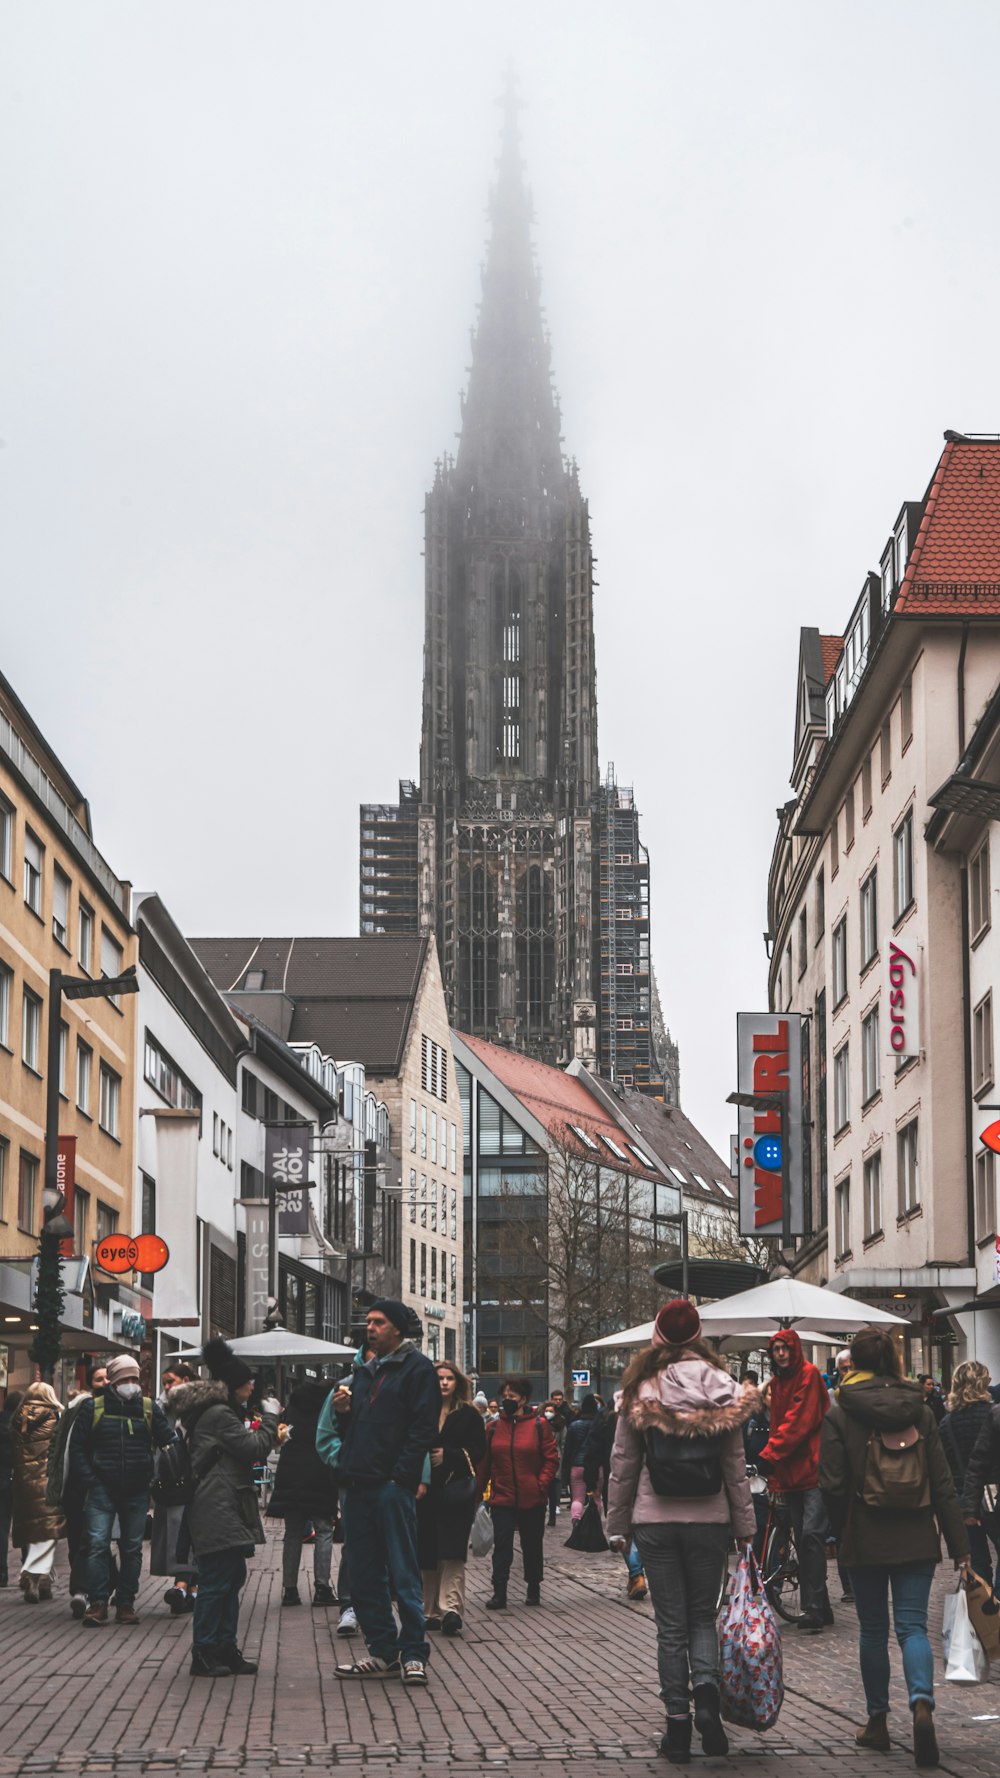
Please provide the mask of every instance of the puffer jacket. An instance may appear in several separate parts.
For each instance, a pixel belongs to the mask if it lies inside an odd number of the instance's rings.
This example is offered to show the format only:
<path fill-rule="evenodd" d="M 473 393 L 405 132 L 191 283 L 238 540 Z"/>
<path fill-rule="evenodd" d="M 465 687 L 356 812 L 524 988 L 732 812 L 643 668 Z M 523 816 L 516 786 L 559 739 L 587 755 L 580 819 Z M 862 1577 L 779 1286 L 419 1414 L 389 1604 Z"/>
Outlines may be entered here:
<path fill-rule="evenodd" d="M 958 1560 L 969 1553 L 968 1536 L 934 1414 L 924 1402 L 920 1385 L 906 1379 L 855 1372 L 846 1379 L 822 1429 L 819 1481 L 831 1524 L 840 1541 L 840 1560 L 845 1569 L 940 1560 L 940 1533 L 944 1534 L 950 1555 Z M 915 1425 L 924 1441 L 931 1500 L 929 1507 L 903 1510 L 869 1507 L 861 1498 L 870 1441 L 881 1433 L 904 1430 Z"/>
<path fill-rule="evenodd" d="M 767 1442 L 759 1454 L 758 1464 L 769 1473 L 773 1488 L 788 1492 L 800 1492 L 818 1487 L 820 1433 L 823 1421 L 831 1406 L 829 1394 L 817 1367 L 805 1359 L 798 1334 L 792 1329 L 781 1329 L 772 1337 L 769 1346 L 780 1340 L 789 1346 L 793 1361 L 787 1371 L 774 1371 L 771 1383 L 769 1406 L 770 1431 Z"/>
<path fill-rule="evenodd" d="M 248 1555 L 265 1540 L 253 1478 L 254 1467 L 265 1460 L 273 1444 L 277 1423 L 276 1416 L 264 1413 L 259 1430 L 249 1431 L 223 1382 L 197 1381 L 180 1386 L 171 1392 L 171 1404 L 189 1437 L 192 1469 L 203 1470 L 212 1452 L 219 1453 L 197 1486 L 195 1495 L 187 1510 L 191 1539 L 198 1559 L 234 1549 Z"/>
<path fill-rule="evenodd" d="M 124 1399 L 111 1386 L 97 1393 L 104 1403 L 95 1428 L 95 1410 L 98 1398 L 85 1399 L 76 1410 L 69 1442 L 69 1483 L 82 1496 L 98 1484 L 103 1487 L 114 1502 L 131 1500 L 149 1493 L 154 1469 L 155 1450 L 172 1443 L 176 1435 L 158 1401 L 152 1403 L 152 1433 L 146 1425 L 142 1396 Z"/>
<path fill-rule="evenodd" d="M 284 1517 L 289 1513 L 302 1514 L 309 1519 L 333 1519 L 337 1509 L 337 1488 L 333 1472 L 317 1451 L 317 1424 L 328 1393 L 323 1382 L 307 1381 L 295 1387 L 290 1394 L 285 1418 L 290 1434 L 281 1447 L 274 1486 L 267 1510 L 269 1516 Z"/>
<path fill-rule="evenodd" d="M 0 1496 L 9 1496 L 12 1488 L 13 1456 L 11 1425 L 13 1418 L 13 1410 L 6 1406 L 0 1412 Z"/>
<path fill-rule="evenodd" d="M 532 1407 L 520 1418 L 503 1415 L 486 1428 L 486 1454 L 476 1470 L 482 1489 L 490 1482 L 490 1505 L 527 1510 L 547 1504 L 549 1490 L 559 1469 L 559 1455 L 554 1436 L 547 1422 Z"/>
<path fill-rule="evenodd" d="M 33 1384 L 28 1387 L 11 1423 L 12 1459 L 12 1535 L 14 1544 L 23 1546 L 65 1536 L 65 1522 L 62 1512 L 46 1503 L 49 1451 L 57 1430 L 62 1409 L 52 1404 L 42 1392 L 45 1385 Z"/>
<path fill-rule="evenodd" d="M 962 1507 L 966 1518 L 979 1518 L 981 1509 L 983 1488 L 987 1483 L 1000 1484 L 1000 1406 L 994 1406 L 982 1427 L 975 1445 L 968 1459 L 962 1493 Z"/>
<path fill-rule="evenodd" d="M 595 1401 L 590 1411 L 581 1414 L 573 1420 L 566 1434 L 562 1451 L 562 1481 L 569 1484 L 573 1468 L 584 1468 L 586 1461 L 587 1450 L 598 1423 L 598 1409 Z"/>
<path fill-rule="evenodd" d="M 735 1537 L 751 1538 L 756 1526 L 743 1449 L 742 1429 L 753 1413 L 762 1411 L 759 1393 L 748 1385 L 741 1388 L 728 1373 L 692 1352 L 646 1378 L 628 1403 L 623 1399 L 615 1432 L 608 1497 L 607 1536 L 629 1536 L 634 1524 L 669 1523 L 729 1524 Z M 718 1494 L 691 1498 L 661 1495 L 653 1489 L 646 1462 L 645 1433 L 653 1427 L 680 1437 L 706 1436 L 718 1439 L 723 1485 Z"/>
<path fill-rule="evenodd" d="M 961 1492 L 969 1459 L 984 1425 L 988 1422 L 992 1407 L 991 1400 L 986 1399 L 968 1403 L 961 1407 L 949 1411 L 940 1423 L 940 1435 L 957 1488 Z"/>

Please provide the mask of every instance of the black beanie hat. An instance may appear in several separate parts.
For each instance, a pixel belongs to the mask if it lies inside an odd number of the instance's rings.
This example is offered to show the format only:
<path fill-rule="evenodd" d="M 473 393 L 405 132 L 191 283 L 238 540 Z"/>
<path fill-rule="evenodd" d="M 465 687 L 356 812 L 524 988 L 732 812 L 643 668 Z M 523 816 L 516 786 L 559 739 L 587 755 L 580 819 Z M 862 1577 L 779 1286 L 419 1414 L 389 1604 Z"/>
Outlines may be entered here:
<path fill-rule="evenodd" d="M 213 1379 L 224 1382 L 231 1392 L 254 1379 L 254 1372 L 241 1358 L 236 1355 L 225 1341 L 219 1338 L 208 1340 L 203 1349 L 203 1359 Z"/>
<path fill-rule="evenodd" d="M 399 1299 L 379 1298 L 370 1303 L 368 1312 L 379 1312 L 397 1328 L 404 1337 L 412 1337 L 412 1324 L 415 1312 L 409 1308 Z"/>

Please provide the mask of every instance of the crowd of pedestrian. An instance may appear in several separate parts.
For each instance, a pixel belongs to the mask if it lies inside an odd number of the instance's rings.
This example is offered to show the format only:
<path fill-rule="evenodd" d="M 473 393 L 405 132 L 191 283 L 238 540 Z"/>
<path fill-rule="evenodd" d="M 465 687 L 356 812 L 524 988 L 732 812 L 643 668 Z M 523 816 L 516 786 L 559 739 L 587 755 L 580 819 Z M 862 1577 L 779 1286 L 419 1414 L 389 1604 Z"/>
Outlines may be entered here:
<path fill-rule="evenodd" d="M 7 1395 L 0 1417 L 0 1587 L 7 1587 L 10 1541 L 21 1550 L 20 1591 L 30 1606 L 52 1600 L 56 1544 L 67 1539 L 70 1609 L 87 1630 L 134 1625 L 144 1539 L 151 1530 L 150 1571 L 170 1580 L 163 1598 L 171 1613 L 192 1615 L 191 1675 L 218 1679 L 257 1671 L 240 1649 L 239 1614 L 248 1558 L 264 1540 L 259 1483 L 271 1452 L 278 1452 L 266 1514 L 283 1523 L 281 1608 L 299 1606 L 303 1549 L 312 1548 L 312 1608 L 339 1610 L 339 1634 L 360 1633 L 364 1648 L 335 1667 L 339 1680 L 427 1685 L 433 1633 L 459 1637 L 467 1624 L 469 1543 L 492 1555 L 489 1612 L 509 1611 L 516 1544 L 529 1608 L 542 1604 L 546 1536 L 568 1499 L 572 1543 L 594 1514 L 625 1568 L 628 1597 L 651 1600 L 656 1625 L 658 1681 L 667 1716 L 661 1748 L 669 1763 L 687 1764 L 696 1733 L 706 1754 L 726 1753 L 718 1611 L 734 1545 L 741 1567 L 761 1556 L 769 1500 L 780 1500 L 795 1539 L 803 1632 L 819 1635 L 833 1623 L 827 1558 L 837 1555 L 844 1603 L 855 1608 L 866 1720 L 855 1736 L 859 1748 L 889 1749 L 889 1609 L 901 1654 L 917 1766 L 938 1763 L 928 1601 L 943 1542 L 955 1565 L 994 1583 L 1000 1551 L 1000 1391 L 978 1361 L 958 1365 L 946 1400 L 931 1377 L 905 1378 L 893 1338 L 866 1328 L 836 1358 L 829 1378 L 807 1360 L 795 1329 L 779 1328 L 768 1343 L 769 1378 L 747 1370 L 738 1381 L 703 1335 L 698 1310 L 684 1298 L 664 1305 L 649 1346 L 632 1359 L 612 1402 L 589 1392 L 575 1405 L 558 1389 L 536 1407 L 529 1377 L 508 1376 L 495 1400 L 474 1392 L 459 1366 L 424 1356 L 407 1306 L 382 1298 L 368 1309 L 366 1340 L 347 1376 L 333 1387 L 310 1379 L 255 1402 L 255 1373 L 222 1339 L 206 1343 L 201 1367 L 171 1359 L 157 1399 L 144 1396 L 137 1360 L 125 1354 L 95 1367 L 65 1407 L 45 1381 Z"/>

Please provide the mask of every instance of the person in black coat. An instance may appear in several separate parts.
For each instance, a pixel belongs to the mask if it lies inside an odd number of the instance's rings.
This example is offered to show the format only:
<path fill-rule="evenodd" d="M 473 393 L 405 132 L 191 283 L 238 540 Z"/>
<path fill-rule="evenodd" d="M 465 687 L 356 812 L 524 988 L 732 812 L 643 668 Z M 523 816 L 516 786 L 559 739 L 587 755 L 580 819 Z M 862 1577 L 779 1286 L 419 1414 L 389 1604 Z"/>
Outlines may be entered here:
<path fill-rule="evenodd" d="M 471 1386 L 467 1377 L 449 1360 L 436 1365 L 442 1400 L 439 1441 L 430 1451 L 431 1484 L 417 1508 L 418 1548 L 423 1583 L 425 1623 L 429 1630 L 441 1628 L 446 1635 L 458 1635 L 462 1631 L 465 1605 L 465 1575 L 470 1531 L 481 1494 L 474 1474 L 487 1449 L 483 1418 L 471 1404 Z"/>
<path fill-rule="evenodd" d="M 10 1427 L 14 1415 L 22 1399 L 22 1391 L 7 1392 L 4 1408 L 0 1413 L 0 1589 L 8 1586 L 8 1555 L 12 1514 L 13 1462 L 13 1450 Z"/>
<path fill-rule="evenodd" d="M 313 1607 L 321 1608 L 336 1604 L 330 1583 L 334 1525 L 337 1511 L 337 1491 L 334 1473 L 317 1452 L 317 1423 L 328 1393 L 325 1383 L 309 1380 L 294 1387 L 289 1397 L 286 1414 L 278 1429 L 280 1451 L 274 1488 L 267 1510 L 269 1515 L 284 1518 L 282 1605 L 293 1606 L 301 1603 L 297 1582 L 306 1528 L 311 1522 L 316 1533 L 313 1555 L 314 1583 Z"/>
<path fill-rule="evenodd" d="M 571 1495 L 571 1517 L 574 1524 L 581 1518 L 585 1507 L 587 1492 L 584 1473 L 587 1448 L 598 1419 L 599 1407 L 596 1397 L 590 1392 L 582 1398 L 578 1417 L 573 1420 L 566 1435 L 562 1456 L 562 1481 L 569 1486 Z"/>
<path fill-rule="evenodd" d="M 990 1375 L 986 1366 L 977 1360 L 968 1360 L 958 1365 L 953 1375 L 951 1392 L 948 1399 L 948 1412 L 940 1424 L 940 1434 L 959 1495 L 963 1493 L 969 1460 L 994 1407 L 990 1393 Z M 1000 1539 L 1000 1514 L 980 1509 L 978 1525 L 969 1527 L 971 1566 L 989 1585 L 993 1584 L 993 1562 L 990 1539 L 995 1547 Z"/>

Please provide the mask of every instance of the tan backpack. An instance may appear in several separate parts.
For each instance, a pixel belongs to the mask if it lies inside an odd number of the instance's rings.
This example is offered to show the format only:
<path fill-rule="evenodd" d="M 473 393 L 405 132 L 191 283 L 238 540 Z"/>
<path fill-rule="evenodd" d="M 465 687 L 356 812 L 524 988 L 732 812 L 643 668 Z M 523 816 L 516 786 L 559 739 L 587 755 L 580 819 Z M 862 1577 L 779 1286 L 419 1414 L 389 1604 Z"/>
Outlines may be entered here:
<path fill-rule="evenodd" d="M 914 1425 L 905 1428 L 872 1432 L 868 1441 L 859 1497 L 867 1507 L 877 1510 L 916 1510 L 931 1506 L 931 1496 L 926 1444 L 920 1430 Z"/>

